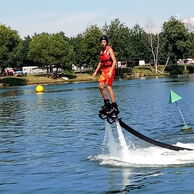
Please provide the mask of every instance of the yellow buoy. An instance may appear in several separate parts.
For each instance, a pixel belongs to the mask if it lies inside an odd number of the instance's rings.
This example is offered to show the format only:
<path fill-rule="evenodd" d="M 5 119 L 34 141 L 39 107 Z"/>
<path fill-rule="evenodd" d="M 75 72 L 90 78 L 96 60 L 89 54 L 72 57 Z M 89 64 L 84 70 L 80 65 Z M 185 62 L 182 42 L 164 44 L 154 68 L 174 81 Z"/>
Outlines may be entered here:
<path fill-rule="evenodd" d="M 39 93 L 43 93 L 44 91 L 44 87 L 42 85 L 38 85 L 36 88 L 36 92 Z"/>

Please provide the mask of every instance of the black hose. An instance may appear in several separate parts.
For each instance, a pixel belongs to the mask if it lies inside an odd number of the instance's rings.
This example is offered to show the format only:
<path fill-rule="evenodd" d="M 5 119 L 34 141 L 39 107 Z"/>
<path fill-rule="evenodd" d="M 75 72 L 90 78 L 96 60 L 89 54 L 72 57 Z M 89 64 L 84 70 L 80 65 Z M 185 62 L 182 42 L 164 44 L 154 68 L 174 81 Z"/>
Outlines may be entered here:
<path fill-rule="evenodd" d="M 143 140 L 151 144 L 164 148 L 176 151 L 185 150 L 187 150 L 192 151 L 193 149 L 186 148 L 177 146 L 170 145 L 159 141 L 155 140 L 144 135 L 140 133 L 124 123 L 120 118 L 119 121 L 119 122 L 121 126 L 122 127 L 126 130 L 131 133 L 137 137 L 138 137 Z"/>

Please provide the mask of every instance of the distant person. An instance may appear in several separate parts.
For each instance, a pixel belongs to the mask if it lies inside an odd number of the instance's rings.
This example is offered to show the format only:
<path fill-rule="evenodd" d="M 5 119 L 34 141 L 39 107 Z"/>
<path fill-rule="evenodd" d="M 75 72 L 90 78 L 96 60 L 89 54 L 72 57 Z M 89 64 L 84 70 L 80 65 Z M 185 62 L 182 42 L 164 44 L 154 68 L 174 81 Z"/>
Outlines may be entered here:
<path fill-rule="evenodd" d="M 93 72 L 93 77 L 95 77 L 99 70 L 100 72 L 101 70 L 101 74 L 98 81 L 99 83 L 99 88 L 102 96 L 104 100 L 104 106 L 101 107 L 100 111 L 107 110 L 107 108 L 109 112 L 113 111 L 112 112 L 116 113 L 116 116 L 119 113 L 117 104 L 116 103 L 115 99 L 115 95 L 113 91 L 112 87 L 114 80 L 115 75 L 116 59 L 113 50 L 111 46 L 108 46 L 108 40 L 107 36 L 103 35 L 100 38 L 100 43 L 102 47 L 102 49 L 100 53 L 100 60 L 94 73 Z M 111 104 L 107 96 L 107 91 L 110 97 L 111 101 Z M 107 89 L 106 91 L 105 86 Z"/>
<path fill-rule="evenodd" d="M 52 76 L 53 79 L 57 79 L 58 73 L 57 75 L 57 70 L 55 71 L 53 71 Z"/>

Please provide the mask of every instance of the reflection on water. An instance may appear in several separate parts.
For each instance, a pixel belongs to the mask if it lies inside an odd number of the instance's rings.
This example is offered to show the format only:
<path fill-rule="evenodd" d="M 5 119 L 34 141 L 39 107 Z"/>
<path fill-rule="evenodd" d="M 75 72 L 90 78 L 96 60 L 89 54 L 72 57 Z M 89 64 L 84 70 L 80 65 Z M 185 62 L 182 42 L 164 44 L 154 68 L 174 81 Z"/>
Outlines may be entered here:
<path fill-rule="evenodd" d="M 165 175 L 162 173 L 160 169 L 142 169 L 122 168 L 112 168 L 109 172 L 108 177 L 108 181 L 109 187 L 108 191 L 105 192 L 108 193 L 126 193 L 131 192 L 136 193 L 155 193 L 159 193 L 165 188 L 160 188 L 165 182 L 169 182 L 169 180 L 163 180 L 165 179 L 161 176 Z M 177 174 L 176 171 L 177 170 L 173 171 L 176 175 L 180 175 L 180 171 L 179 170 Z M 152 191 L 151 187 L 157 188 L 158 186 L 158 191 L 154 190 Z M 167 174 L 172 174 L 172 173 L 167 170 Z M 175 176 L 173 181 L 174 181 L 178 178 L 176 177 Z"/>
<path fill-rule="evenodd" d="M 161 172 L 158 170 L 152 170 L 150 171 L 146 170 L 145 169 L 146 173 L 138 172 L 134 173 L 130 168 L 124 168 L 120 169 L 114 169 L 110 171 L 110 180 L 109 178 L 110 184 L 110 190 L 105 193 L 126 193 L 134 191 L 135 193 L 140 192 L 143 190 L 146 190 L 150 185 L 157 184 L 161 183 L 163 181 L 154 180 L 153 182 L 152 178 L 159 177 L 161 176 Z M 119 180 L 118 174 L 123 175 L 120 177 L 121 183 L 121 189 L 118 189 L 118 178 Z"/>
<path fill-rule="evenodd" d="M 180 188 L 184 188 L 194 189 L 191 183 L 188 188 L 187 181 L 193 180 L 194 176 L 191 172 L 193 171 L 193 153 L 188 154 L 184 152 L 177 154 L 155 148 L 144 142 L 123 131 L 125 141 L 130 149 L 130 153 L 124 161 L 118 159 L 105 154 L 101 152 L 106 127 L 103 121 L 98 118 L 98 110 L 102 105 L 103 102 L 97 87 L 97 83 L 79 83 L 75 84 L 67 84 L 51 85 L 45 86 L 45 91 L 43 95 L 37 95 L 35 92 L 35 86 L 30 86 L 2 88 L 0 90 L 0 193 L 65 193 L 100 193 L 106 192 L 119 193 L 132 192 L 155 193 L 155 191 L 169 192 L 174 191 L 177 185 L 173 184 L 178 179 Z M 114 88 L 119 106 L 121 111 L 120 115 L 125 122 L 144 134 L 151 137 L 168 143 L 175 144 L 178 142 L 188 146 L 193 146 L 194 138 L 193 133 L 182 133 L 180 130 L 181 122 L 176 107 L 168 104 L 169 91 L 173 90 L 184 98 L 179 104 L 186 120 L 190 125 L 194 125 L 193 117 L 194 113 L 194 100 L 193 96 L 194 92 L 194 81 L 185 79 L 174 82 L 175 79 L 165 79 L 133 80 L 115 82 Z M 118 141 L 118 131 L 113 126 L 112 133 L 115 139 L 115 146 L 110 146 L 114 153 L 118 153 L 116 149 L 119 141 L 123 141 L 122 135 L 119 131 L 120 137 Z M 175 171 L 174 165 L 178 160 L 182 165 L 178 166 L 179 171 L 183 170 L 181 174 L 171 173 Z M 166 158 L 170 159 L 171 165 L 167 168 L 161 165 L 157 166 L 160 161 L 163 165 Z M 181 181 L 181 176 L 186 181 Z"/>
<path fill-rule="evenodd" d="M 128 186 L 133 184 L 130 184 L 130 179 L 131 179 L 130 175 L 132 175 L 131 169 L 125 168 L 121 168 L 123 169 L 111 169 L 109 172 L 108 178 L 109 190 L 105 193 L 120 193 L 126 191 L 131 191 L 127 189 Z M 118 182 L 119 178 L 121 182 L 119 184 Z M 120 189 L 118 189 L 118 184 L 120 187 Z"/>

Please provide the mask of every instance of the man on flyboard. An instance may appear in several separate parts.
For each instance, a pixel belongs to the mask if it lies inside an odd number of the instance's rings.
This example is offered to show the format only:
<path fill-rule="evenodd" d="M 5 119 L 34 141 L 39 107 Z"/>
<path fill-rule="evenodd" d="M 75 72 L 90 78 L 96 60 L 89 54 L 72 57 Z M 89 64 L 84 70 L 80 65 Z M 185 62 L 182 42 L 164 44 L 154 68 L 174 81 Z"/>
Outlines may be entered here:
<path fill-rule="evenodd" d="M 101 108 L 99 112 L 99 116 L 103 119 L 116 118 L 119 113 L 118 107 L 115 100 L 115 95 L 112 88 L 113 82 L 114 82 L 115 72 L 116 63 L 117 63 L 113 50 L 111 46 L 108 46 L 108 40 L 107 36 L 103 35 L 100 38 L 100 43 L 102 47 L 102 49 L 100 53 L 100 60 L 96 69 L 94 73 L 93 72 L 93 77 L 95 77 L 99 70 L 100 72 L 101 70 L 101 74 L 98 81 L 99 83 L 99 88 L 102 96 L 104 100 L 104 104 Z M 107 91 L 110 97 L 111 103 L 107 97 Z"/>

